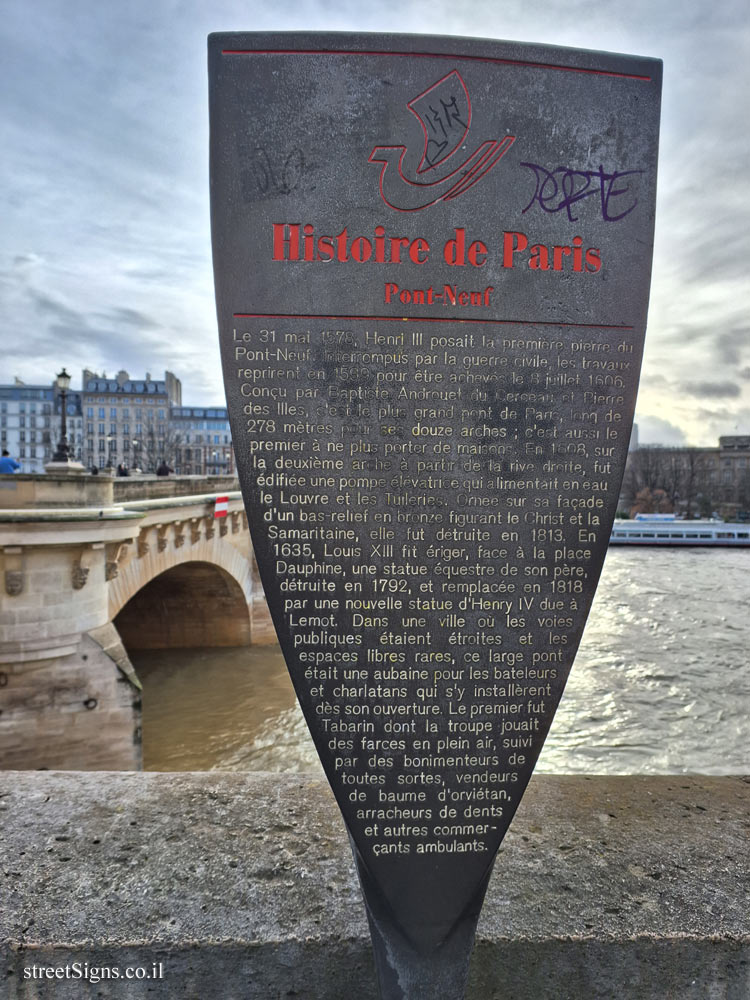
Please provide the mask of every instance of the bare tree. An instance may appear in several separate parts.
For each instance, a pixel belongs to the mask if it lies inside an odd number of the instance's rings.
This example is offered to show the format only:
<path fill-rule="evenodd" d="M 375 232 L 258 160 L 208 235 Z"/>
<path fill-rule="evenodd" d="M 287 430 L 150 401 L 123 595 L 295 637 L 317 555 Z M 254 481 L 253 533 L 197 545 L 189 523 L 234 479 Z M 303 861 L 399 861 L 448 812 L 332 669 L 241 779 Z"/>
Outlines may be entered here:
<path fill-rule="evenodd" d="M 650 512 L 680 509 L 690 519 L 696 506 L 702 511 L 711 505 L 712 486 L 705 451 L 698 448 L 669 448 L 661 446 L 645 446 L 629 454 L 623 486 L 623 493 L 626 499 L 638 509 L 651 508 Z"/>
<path fill-rule="evenodd" d="M 640 492 L 644 490 L 653 491 L 664 488 L 664 482 L 670 477 L 667 468 L 669 463 L 667 457 L 669 450 L 659 446 L 644 446 L 630 453 L 628 457 L 623 484 L 623 492 L 627 500 L 632 503 Z"/>
<path fill-rule="evenodd" d="M 711 486 L 707 461 L 705 453 L 698 448 L 690 447 L 683 450 L 683 471 L 680 492 L 681 499 L 684 506 L 686 518 L 690 519 L 693 515 L 693 504 L 697 505 L 701 514 L 701 498 L 707 498 L 709 511 L 711 507 Z"/>
<path fill-rule="evenodd" d="M 171 427 L 167 427 L 163 434 L 157 434 L 153 426 L 149 426 L 142 439 L 133 441 L 134 449 L 134 461 L 144 472 L 155 473 L 158 465 L 163 461 L 173 468 L 179 459 L 179 450 L 183 443 L 183 434 L 174 431 Z"/>

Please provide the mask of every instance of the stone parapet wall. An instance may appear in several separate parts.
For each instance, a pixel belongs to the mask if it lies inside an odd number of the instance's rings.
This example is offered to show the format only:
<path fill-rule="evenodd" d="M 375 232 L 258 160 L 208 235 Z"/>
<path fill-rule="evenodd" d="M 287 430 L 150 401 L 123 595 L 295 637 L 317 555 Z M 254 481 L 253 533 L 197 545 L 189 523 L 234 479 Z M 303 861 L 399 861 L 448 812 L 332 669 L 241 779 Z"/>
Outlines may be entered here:
<path fill-rule="evenodd" d="M 134 501 L 236 491 L 239 487 L 237 476 L 175 476 L 135 475 L 127 477 L 117 477 L 103 473 L 93 475 L 86 471 L 77 475 L 52 473 L 0 475 L 0 509 L 84 507 L 105 507 Z"/>
<path fill-rule="evenodd" d="M 5 878 L 0 930 L 5 994 L 10 1000 L 155 997 L 212 1000 L 345 1000 L 376 1000 L 366 921 L 343 825 L 326 784 L 308 777 L 243 773 L 163 774 L 22 773 L 0 775 L 0 855 Z M 740 778 L 536 776 L 532 781 L 499 855 L 478 930 L 467 1000 L 743 1000 L 750 996 L 750 783 Z M 157 982 L 25 980 L 23 970 L 42 963 L 63 967 L 77 961 L 97 966 L 161 966 L 164 978 Z"/>
<path fill-rule="evenodd" d="M 113 485 L 115 481 L 113 477 L 103 474 L 95 476 L 85 473 L 77 475 L 51 474 L 17 474 L 11 475 L 0 475 L 0 509 L 82 507 L 107 507 L 113 505 Z"/>
<path fill-rule="evenodd" d="M 231 492 L 239 489 L 237 476 L 161 476 L 139 475 L 128 477 L 119 477 L 114 480 L 113 494 L 115 503 L 127 505 L 128 501 L 166 498 L 202 494 Z"/>

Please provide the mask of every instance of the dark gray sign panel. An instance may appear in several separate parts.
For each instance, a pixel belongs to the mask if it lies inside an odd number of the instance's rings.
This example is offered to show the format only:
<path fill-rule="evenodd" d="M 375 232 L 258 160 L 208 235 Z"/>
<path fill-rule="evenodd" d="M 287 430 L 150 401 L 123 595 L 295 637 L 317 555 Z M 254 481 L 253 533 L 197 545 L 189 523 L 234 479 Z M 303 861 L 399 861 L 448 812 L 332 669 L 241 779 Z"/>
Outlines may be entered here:
<path fill-rule="evenodd" d="M 468 949 L 493 860 L 530 777 L 573 662 L 605 556 L 629 440 L 645 329 L 653 233 L 661 64 L 656 60 L 486 40 L 388 35 L 217 34 L 210 39 L 212 225 L 217 303 L 226 389 L 236 454 L 262 580 L 295 688 L 351 837 L 367 901 L 384 996 L 460 996 Z"/>

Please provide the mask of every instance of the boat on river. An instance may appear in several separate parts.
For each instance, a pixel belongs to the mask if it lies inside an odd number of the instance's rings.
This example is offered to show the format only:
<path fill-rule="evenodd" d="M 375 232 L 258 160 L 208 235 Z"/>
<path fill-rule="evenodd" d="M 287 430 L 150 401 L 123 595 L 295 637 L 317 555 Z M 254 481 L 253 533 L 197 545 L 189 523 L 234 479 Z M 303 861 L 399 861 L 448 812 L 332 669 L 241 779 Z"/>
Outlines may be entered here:
<path fill-rule="evenodd" d="M 750 523 L 729 523 L 718 520 L 679 520 L 672 514 L 638 514 L 633 520 L 615 519 L 610 539 L 610 545 L 713 546 L 750 546 Z"/>

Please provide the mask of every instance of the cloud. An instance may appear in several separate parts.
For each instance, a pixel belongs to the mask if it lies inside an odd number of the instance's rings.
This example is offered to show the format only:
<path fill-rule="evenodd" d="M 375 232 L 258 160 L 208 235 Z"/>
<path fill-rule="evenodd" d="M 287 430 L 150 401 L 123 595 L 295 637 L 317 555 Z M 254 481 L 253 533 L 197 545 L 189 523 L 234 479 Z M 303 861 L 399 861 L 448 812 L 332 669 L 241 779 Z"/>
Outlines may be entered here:
<path fill-rule="evenodd" d="M 686 382 L 682 383 L 682 389 L 687 393 L 695 397 L 710 398 L 727 398 L 738 397 L 742 394 L 740 386 L 733 382 L 729 381 L 720 382 L 698 381 L 700 382 Z"/>
<path fill-rule="evenodd" d="M 29 289 L 29 296 L 40 315 L 50 317 L 55 320 L 68 324 L 71 329 L 86 326 L 83 313 L 73 309 L 55 297 L 39 292 L 34 289 Z"/>
<path fill-rule="evenodd" d="M 636 422 L 638 429 L 639 444 L 685 445 L 686 441 L 685 433 L 678 426 L 663 418 L 648 414 L 636 414 Z"/>
<path fill-rule="evenodd" d="M 248 7 L 237 0 L 152 4 L 145 19 L 136 4 L 62 4 L 57 0 L 5 0 L 0 26 L 0 84 L 4 97 L 0 118 L 0 211 L 3 215 L 0 302 L 6 339 L 3 366 L 32 382 L 70 357 L 81 365 L 138 371 L 172 369 L 184 380 L 186 399 L 219 399 L 221 382 L 211 279 L 208 204 L 205 40 L 208 30 L 248 28 Z M 663 58 L 665 68 L 654 269 L 647 348 L 642 379 L 646 409 L 663 416 L 643 418 L 657 439 L 733 432 L 750 398 L 749 332 L 746 319 L 750 225 L 750 130 L 741 127 L 744 96 L 750 91 L 750 29 L 745 0 L 654 5 L 653 0 L 603 0 L 594 7 L 585 0 L 552 0 L 537 6 L 520 0 L 468 0 L 460 6 L 445 0 L 386 0 L 370 6 L 350 0 L 300 0 L 288 7 L 254 4 L 251 25 L 258 30 L 376 30 L 397 20 L 400 30 L 484 36 L 648 54 Z M 722 415 L 702 427 L 694 400 L 718 400 Z"/>
<path fill-rule="evenodd" d="M 113 323 L 117 326 L 121 325 L 133 327 L 140 330 L 157 329 L 160 325 L 155 319 L 148 317 L 145 313 L 131 308 L 123 307 L 118 307 L 112 309 L 105 313 L 99 315 Z"/>
<path fill-rule="evenodd" d="M 734 329 L 723 332 L 717 336 L 715 341 L 717 349 L 723 361 L 731 365 L 739 365 L 741 361 L 741 356 L 740 347 L 747 344 L 750 331 L 746 328 L 740 330 Z"/>

